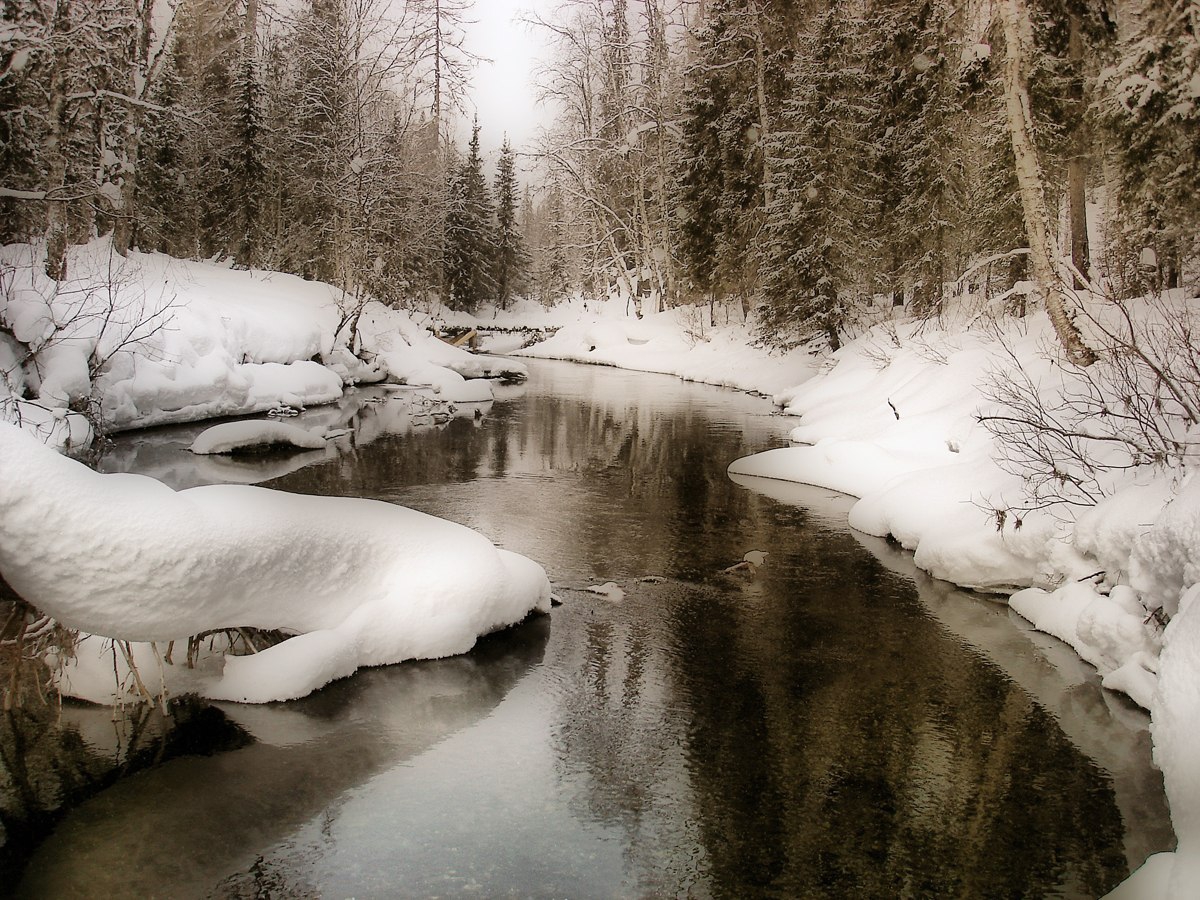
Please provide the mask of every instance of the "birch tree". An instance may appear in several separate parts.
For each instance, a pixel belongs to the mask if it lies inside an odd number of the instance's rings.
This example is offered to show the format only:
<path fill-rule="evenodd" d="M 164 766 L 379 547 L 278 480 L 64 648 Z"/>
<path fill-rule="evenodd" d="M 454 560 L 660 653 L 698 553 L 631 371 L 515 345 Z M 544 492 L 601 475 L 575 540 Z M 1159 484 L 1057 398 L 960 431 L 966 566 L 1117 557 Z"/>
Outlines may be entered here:
<path fill-rule="evenodd" d="M 1038 297 L 1045 308 L 1068 360 L 1077 365 L 1086 366 L 1095 361 L 1096 356 L 1086 345 L 1070 314 L 1066 287 L 1059 262 L 1058 245 L 1046 197 L 1046 187 L 1035 141 L 1029 86 L 1030 57 L 1033 52 L 1032 24 L 1025 0 L 998 0 L 998 14 L 1005 42 L 1005 55 L 1003 77 L 1005 108 L 1029 246 L 1032 275 Z"/>

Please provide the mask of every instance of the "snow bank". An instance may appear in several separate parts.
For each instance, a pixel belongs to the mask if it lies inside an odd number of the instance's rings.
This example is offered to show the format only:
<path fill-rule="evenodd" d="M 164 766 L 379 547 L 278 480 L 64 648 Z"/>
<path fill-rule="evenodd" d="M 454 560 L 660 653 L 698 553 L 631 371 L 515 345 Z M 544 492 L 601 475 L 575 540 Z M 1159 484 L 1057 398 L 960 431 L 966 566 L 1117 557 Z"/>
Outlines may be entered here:
<path fill-rule="evenodd" d="M 671 374 L 688 380 L 771 394 L 808 378 L 818 368 L 816 359 L 800 349 L 785 353 L 756 346 L 753 323 L 744 321 L 740 308 L 719 307 L 716 311 L 717 325 L 710 324 L 710 311 L 705 307 L 682 307 L 637 318 L 630 315 L 623 300 L 583 300 L 577 298 L 549 309 L 525 299 L 506 311 L 483 311 L 476 316 L 448 315 L 448 321 L 470 327 L 518 327 L 556 329 L 553 335 L 529 348 L 513 351 L 516 355 L 609 365 L 632 370 Z"/>
<path fill-rule="evenodd" d="M 368 302 L 350 351 L 342 292 L 326 284 L 273 272 L 236 270 L 219 264 L 178 260 L 159 254 L 115 255 L 110 240 L 102 239 L 70 250 L 69 280 L 55 284 L 41 270 L 42 250 L 34 244 L 0 247 L 0 420 L 19 421 L 48 435 L 57 446 L 86 444 L 90 433 L 85 419 L 70 413 L 91 403 L 111 431 L 331 403 L 340 396 L 344 385 L 389 380 L 433 387 L 446 400 L 475 403 L 492 399 L 488 378 L 525 376 L 522 363 L 478 356 L 435 339 L 406 313 Z"/>
<path fill-rule="evenodd" d="M 1177 614 L 1166 628 L 1160 666 L 1159 692 L 1155 702 L 1152 726 L 1155 760 L 1164 775 L 1164 782 L 1171 805 L 1172 821 L 1179 841 L 1168 887 L 1168 897 L 1193 897 L 1200 882 L 1200 755 L 1197 751 L 1200 742 L 1200 652 L 1200 585 L 1194 585 L 1185 592 Z"/>
<path fill-rule="evenodd" d="M 17 592 L 68 627 L 123 640 L 168 642 L 210 630 L 239 626 L 295 632 L 297 636 L 257 655 L 225 658 L 223 671 L 206 679 L 199 691 L 210 698 L 256 703 L 300 697 L 360 667 L 457 654 L 469 650 L 479 635 L 513 624 L 533 610 L 549 611 L 549 584 L 540 565 L 497 547 L 471 529 L 397 506 L 370 500 L 303 496 L 240 485 L 205 486 L 176 492 L 147 477 L 99 474 L 55 452 L 15 427 L 0 423 L 0 570 Z"/>

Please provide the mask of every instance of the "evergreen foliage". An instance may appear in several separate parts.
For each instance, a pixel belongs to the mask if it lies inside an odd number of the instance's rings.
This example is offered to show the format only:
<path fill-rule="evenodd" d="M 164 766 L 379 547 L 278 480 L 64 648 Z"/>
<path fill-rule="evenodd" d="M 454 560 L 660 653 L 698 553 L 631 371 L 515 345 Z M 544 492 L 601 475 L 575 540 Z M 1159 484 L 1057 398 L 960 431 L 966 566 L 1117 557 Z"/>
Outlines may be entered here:
<path fill-rule="evenodd" d="M 1153 261 L 1158 272 L 1150 272 L 1165 286 L 1176 286 L 1186 265 L 1194 265 L 1200 253 L 1200 101 L 1200 17 L 1192 0 L 1168 0 L 1142 4 L 1135 14 L 1130 36 L 1119 48 L 1115 63 L 1103 73 L 1104 121 L 1112 135 L 1120 176 L 1120 197 L 1130 255 L 1138 257 L 1143 246 L 1156 251 L 1141 260 L 1145 264 Z"/>
<path fill-rule="evenodd" d="M 496 244 L 493 226 L 495 209 L 483 170 L 483 160 L 480 152 L 479 127 L 477 121 L 474 126 L 466 157 L 453 173 L 447 219 L 447 280 L 450 290 L 450 304 L 457 309 L 473 311 L 484 302 L 497 296 L 496 271 Z"/>
<path fill-rule="evenodd" d="M 528 257 L 517 221 L 517 185 L 515 169 L 515 155 L 506 136 L 502 144 L 498 161 L 495 181 L 496 209 L 496 226 L 494 246 L 494 265 L 495 301 L 500 310 L 506 308 L 514 293 L 524 288 L 528 265 Z"/>
<path fill-rule="evenodd" d="M 790 75 L 791 90 L 779 128 L 767 149 L 774 157 L 775 184 L 765 234 L 763 289 L 766 304 L 762 323 L 768 338 L 785 343 L 803 342 L 820 335 L 836 351 L 855 291 L 855 260 L 871 253 L 874 234 L 857 227 L 872 217 L 874 198 L 865 190 L 872 149 L 866 140 L 867 124 L 877 117 L 873 99 L 864 92 L 863 67 L 854 64 L 860 43 L 849 5 L 841 4 L 824 10 L 800 44 Z"/>

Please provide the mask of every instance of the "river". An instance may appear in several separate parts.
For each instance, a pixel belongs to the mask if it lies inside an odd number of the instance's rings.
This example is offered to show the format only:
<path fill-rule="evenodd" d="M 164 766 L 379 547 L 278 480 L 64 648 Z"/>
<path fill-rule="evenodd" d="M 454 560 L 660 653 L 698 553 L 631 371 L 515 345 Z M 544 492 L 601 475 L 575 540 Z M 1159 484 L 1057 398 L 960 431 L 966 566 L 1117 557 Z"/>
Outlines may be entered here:
<path fill-rule="evenodd" d="M 725 467 L 738 456 L 783 444 L 788 423 L 762 398 L 652 375 L 557 363 L 533 363 L 527 384 L 499 389 L 495 403 L 449 411 L 413 392 L 354 391 L 341 406 L 309 411 L 301 423 L 348 429 L 326 452 L 234 462 L 193 457 L 184 450 L 203 425 L 125 435 L 102 464 L 109 470 L 146 472 L 178 487 L 218 480 L 258 481 L 283 490 L 380 498 L 460 522 L 545 565 L 562 603 L 550 614 L 486 639 L 469 656 L 364 671 L 301 701 L 255 707 L 223 704 L 205 709 L 220 740 L 119 780 L 71 808 L 29 860 L 17 893 L 24 896 L 443 897 L 750 897 L 1096 897 L 1114 885 L 1149 853 L 1174 846 L 1160 775 L 1151 765 L 1147 718 L 1054 640 L 1033 633 L 1000 603 L 930 579 L 899 548 L 848 530 L 845 498 L 813 488 L 729 480 Z M 736 566 L 752 550 L 763 564 Z"/>

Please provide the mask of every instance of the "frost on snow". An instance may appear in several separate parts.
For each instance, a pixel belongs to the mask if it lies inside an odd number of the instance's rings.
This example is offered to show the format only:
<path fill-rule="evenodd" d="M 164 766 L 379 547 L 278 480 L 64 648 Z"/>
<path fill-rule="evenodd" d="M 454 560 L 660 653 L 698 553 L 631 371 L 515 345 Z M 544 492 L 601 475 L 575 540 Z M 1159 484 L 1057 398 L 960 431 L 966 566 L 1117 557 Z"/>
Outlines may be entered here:
<path fill-rule="evenodd" d="M 477 637 L 520 621 L 533 610 L 549 611 L 551 589 L 543 569 L 527 558 L 499 548 L 466 527 L 383 502 L 362 499 L 303 496 L 242 485 L 212 485 L 176 492 L 151 478 L 133 475 L 101 475 L 55 452 L 18 428 L 0 423 L 0 571 L 18 593 L 65 625 L 98 635 L 132 641 L 170 641 L 216 629 L 239 627 L 280 630 L 298 635 L 256 655 L 225 658 L 223 670 L 202 680 L 196 689 L 208 698 L 255 702 L 298 698 L 361 667 L 458 654 L 471 649 Z"/>

